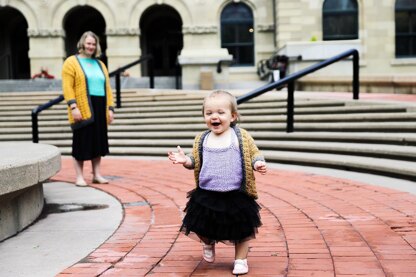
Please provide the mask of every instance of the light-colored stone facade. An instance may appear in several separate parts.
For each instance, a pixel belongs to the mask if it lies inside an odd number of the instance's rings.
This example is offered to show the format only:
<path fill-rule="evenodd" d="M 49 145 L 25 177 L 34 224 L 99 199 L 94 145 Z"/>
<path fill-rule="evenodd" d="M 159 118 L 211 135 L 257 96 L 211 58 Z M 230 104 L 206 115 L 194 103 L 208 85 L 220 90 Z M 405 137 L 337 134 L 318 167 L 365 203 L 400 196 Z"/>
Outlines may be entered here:
<path fill-rule="evenodd" d="M 52 75 L 59 76 L 65 54 L 65 32 L 63 28 L 64 19 L 68 11 L 76 7 L 90 6 L 97 10 L 105 20 L 106 27 L 107 51 L 108 63 L 110 71 L 137 59 L 142 53 L 140 42 L 141 37 L 140 20 L 148 8 L 160 5 L 168 5 L 178 12 L 182 21 L 183 48 L 179 57 L 179 61 L 182 67 L 183 83 L 184 88 L 194 88 L 199 86 L 201 72 L 212 71 L 216 86 L 225 86 L 231 82 L 259 80 L 256 66 L 242 67 L 229 67 L 225 65 L 221 73 L 215 71 L 218 60 L 232 60 L 226 48 L 221 48 L 220 23 L 221 12 L 226 5 L 232 2 L 241 2 L 247 4 L 252 10 L 254 18 L 255 63 L 276 53 L 304 56 L 302 62 L 292 62 L 290 69 L 292 71 L 305 67 L 350 47 L 356 47 L 360 53 L 360 71 L 362 79 L 368 81 L 387 78 L 414 80 L 416 76 L 416 58 L 395 59 L 395 0 L 357 0 L 359 16 L 359 39 L 343 41 L 322 41 L 322 9 L 324 0 L 165 0 L 0 0 L 0 7 L 13 7 L 22 13 L 28 24 L 30 66 L 32 74 L 42 67 L 47 67 Z M 351 74 L 350 62 L 346 61 L 307 78 L 312 79 L 316 76 L 322 79 L 325 75 L 329 83 L 331 76 L 347 80 Z M 142 70 L 138 67 L 128 72 L 133 76 L 140 76 Z"/>
<path fill-rule="evenodd" d="M 322 41 L 322 14 L 323 0 L 279 0 L 277 7 L 277 35 L 278 49 L 280 53 L 294 56 L 299 54 L 303 56 L 303 61 L 292 64 L 291 71 L 298 70 L 352 47 L 358 49 L 360 53 L 360 72 L 362 83 L 362 91 L 379 92 L 415 93 L 416 77 L 416 58 L 395 58 L 395 0 L 385 0 L 381 1 L 369 0 L 357 0 L 358 5 L 359 39 L 344 41 Z M 350 87 L 352 68 L 351 61 L 329 66 L 323 70 L 303 79 L 303 89 L 328 90 L 343 90 Z"/>

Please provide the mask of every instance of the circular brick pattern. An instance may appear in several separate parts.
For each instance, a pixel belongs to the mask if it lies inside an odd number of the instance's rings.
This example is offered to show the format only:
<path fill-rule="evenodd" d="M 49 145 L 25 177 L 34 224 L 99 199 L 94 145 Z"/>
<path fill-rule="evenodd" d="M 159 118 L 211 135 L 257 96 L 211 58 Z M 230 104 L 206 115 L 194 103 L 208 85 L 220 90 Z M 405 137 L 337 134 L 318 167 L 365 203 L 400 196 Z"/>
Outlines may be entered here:
<path fill-rule="evenodd" d="M 297 171 L 271 169 L 266 176 L 256 175 L 263 224 L 255 241 L 251 241 L 249 256 L 250 276 L 416 276 L 416 195 L 358 182 Z M 124 219 L 115 233 L 97 249 L 57 276 L 147 276 L 231 276 L 234 248 L 218 244 L 216 261 L 210 265 L 202 260 L 202 246 L 178 232 L 186 201 L 186 193 L 194 187 L 193 172 L 166 161 L 139 160 L 118 158 L 104 158 L 102 164 L 104 174 L 116 177 L 107 185 L 93 185 L 99 189 L 108 192 L 120 201 L 124 208 Z M 64 158 L 61 172 L 53 178 L 60 181 L 72 182 L 74 178 L 71 159 Z M 91 172 L 88 167 L 84 172 Z"/>

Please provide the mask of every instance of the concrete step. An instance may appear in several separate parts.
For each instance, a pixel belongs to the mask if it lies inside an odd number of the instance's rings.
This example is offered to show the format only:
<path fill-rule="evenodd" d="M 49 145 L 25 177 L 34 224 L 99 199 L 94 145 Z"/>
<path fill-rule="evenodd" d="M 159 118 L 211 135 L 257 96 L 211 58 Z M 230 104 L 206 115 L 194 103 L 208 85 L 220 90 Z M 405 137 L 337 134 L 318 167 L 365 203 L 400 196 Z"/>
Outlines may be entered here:
<path fill-rule="evenodd" d="M 373 102 L 338 99 L 323 99 L 304 97 L 295 97 L 295 132 L 286 134 L 286 102 L 285 93 L 278 91 L 252 100 L 239 106 L 241 117 L 240 126 L 250 131 L 260 148 L 271 162 L 301 164 L 314 166 L 335 167 L 349 170 L 370 172 L 379 174 L 401 176 L 400 178 L 413 178 L 411 163 L 416 169 L 416 108 L 406 103 Z M 207 92 L 203 91 L 151 90 L 123 90 L 122 109 L 116 109 L 116 121 L 109 127 L 110 149 L 112 155 L 154 156 L 165 157 L 167 152 L 180 144 L 185 151 L 190 151 L 196 133 L 205 130 L 206 126 L 202 118 L 201 103 Z M 31 141 L 31 109 L 58 96 L 60 92 L 34 93 L 18 93 L 0 93 L 0 141 Z M 62 102 L 39 114 L 39 132 L 40 142 L 56 145 L 64 155 L 70 155 L 72 133 L 68 125 L 66 113 L 66 104 Z M 396 164 L 404 166 L 401 171 L 396 171 Z M 388 163 L 395 165 L 388 169 Z M 370 165 L 375 159 L 374 166 Z"/>
<path fill-rule="evenodd" d="M 61 80 L 55 79 L 30 79 L 26 80 L 0 80 L 0 92 L 16 92 L 37 91 L 52 91 L 61 90 Z"/>
<path fill-rule="evenodd" d="M 319 142 L 299 141 L 279 141 L 279 143 L 268 140 L 256 140 L 257 146 L 264 151 L 291 151 L 296 152 L 319 153 L 337 154 L 342 155 L 371 157 L 392 159 L 416 162 L 416 146 L 382 145 L 384 144 L 356 143 Z M 186 139 L 182 138 L 168 139 L 153 138 L 147 139 L 130 139 L 126 138 L 118 139 L 111 138 L 109 142 L 112 147 L 123 148 L 130 150 L 136 148 L 149 148 L 164 149 L 169 148 L 173 149 L 178 145 L 184 148 L 191 148 L 193 144 L 193 138 Z M 71 146 L 72 140 L 69 138 L 60 141 L 52 140 L 45 140 L 41 143 L 53 144 L 59 147 L 67 147 Z"/>
<path fill-rule="evenodd" d="M 272 141 L 275 145 L 282 141 L 290 141 L 294 143 L 301 142 L 337 142 L 354 143 L 382 144 L 384 148 L 391 145 L 416 146 L 416 133 L 384 133 L 382 136 L 378 133 L 353 133 L 319 132 L 296 132 L 292 133 L 264 131 L 252 131 L 251 133 L 255 140 Z M 172 133 L 168 132 L 146 131 L 148 132 L 110 132 L 109 137 L 114 140 L 131 139 L 139 140 L 144 139 L 193 139 L 195 135 L 195 131 L 185 131 Z M 41 142 L 47 141 L 59 143 L 60 140 L 66 140 L 71 139 L 72 135 L 68 128 L 68 132 L 52 133 L 40 133 L 40 138 Z M 17 138 L 15 134 L 8 134 L 0 133 L 0 141 L 21 140 L 31 140 L 31 134 L 20 134 Z"/>
<path fill-rule="evenodd" d="M 347 120 L 351 120 L 367 117 L 371 119 L 381 118 L 381 120 L 388 120 L 392 118 L 403 116 L 404 117 L 410 117 L 411 121 L 416 113 L 407 111 L 405 107 L 387 106 L 379 106 L 341 107 L 325 106 L 325 103 L 318 108 L 309 108 L 308 106 L 319 104 L 320 103 L 300 102 L 295 108 L 295 118 L 301 120 L 311 118 L 311 115 L 318 120 L 332 120 L 336 114 L 336 118 L 340 120 L 344 117 Z M 117 118 L 169 117 L 201 116 L 201 108 L 197 104 L 186 106 L 178 104 L 173 106 L 163 107 L 154 106 L 152 102 L 152 106 L 132 107 L 124 107 L 120 109 L 116 109 Z M 287 111 L 285 106 L 279 107 L 273 103 L 259 104 L 255 106 L 245 106 L 239 107 L 240 113 L 243 117 L 247 115 L 285 115 Z M 29 105 L 22 105 L 20 106 L 10 106 L 0 107 L 0 121 L 8 121 L 10 116 L 30 116 L 32 109 L 38 105 L 27 106 Z M 39 119 L 43 118 L 47 119 L 54 115 L 66 116 L 66 105 L 62 103 L 44 111 L 39 114 Z M 338 113 L 334 111 L 338 109 Z"/>
<path fill-rule="evenodd" d="M 331 115 L 295 115 L 295 123 L 311 123 L 334 122 L 342 123 L 349 122 L 412 122 L 416 120 L 416 113 L 373 114 L 365 113 L 367 114 Z M 117 119 L 114 123 L 115 125 L 158 124 L 163 117 L 164 124 L 182 124 L 199 123 L 202 121 L 201 116 L 201 111 L 188 112 L 186 117 L 180 112 L 161 112 L 154 115 L 150 113 L 140 114 L 117 114 Z M 262 115 L 248 115 L 248 113 L 244 113 L 243 118 L 246 123 L 262 122 L 279 123 L 286 122 L 288 116 L 284 115 L 273 115 L 268 114 Z M 18 127 L 31 126 L 31 117 L 27 115 L 25 116 L 11 116 L 0 119 L 0 128 L 5 127 L 14 126 Z M 67 122 L 67 115 L 63 113 L 60 115 L 45 115 L 39 116 L 40 126 L 52 126 L 57 123 Z"/>
<path fill-rule="evenodd" d="M 257 140 L 257 144 L 264 150 L 301 152 L 312 153 L 323 153 L 343 155 L 371 157 L 392 159 L 416 162 L 416 147 L 414 146 L 389 145 L 365 143 L 328 142 L 290 141 L 280 141 L 276 143 L 272 141 Z"/>
<path fill-rule="evenodd" d="M 409 133 L 416 132 L 416 122 L 390 122 L 386 123 L 378 122 L 359 122 L 355 123 L 316 123 L 312 124 L 306 123 L 295 123 L 295 132 L 378 132 L 387 133 L 402 132 Z M 207 126 L 203 123 L 176 124 L 174 125 L 166 122 L 157 124 L 151 124 L 117 125 L 116 124 L 109 126 L 109 132 L 126 132 L 169 131 L 202 131 Z M 286 123 L 271 123 L 241 123 L 240 126 L 250 131 L 269 131 L 282 132 L 286 130 Z M 41 122 L 39 129 L 41 133 L 53 133 L 70 132 L 69 128 L 65 122 Z M 22 122 L 28 126 L 11 126 L 1 127 L 3 134 L 14 134 L 31 133 L 31 129 L 30 124 Z"/>
<path fill-rule="evenodd" d="M 368 157 L 362 157 L 343 155 L 299 152 L 279 151 L 263 151 L 268 161 L 272 162 L 293 164 L 320 167 L 324 167 L 340 169 L 350 171 L 364 172 L 368 173 L 377 174 L 416 181 L 416 167 L 414 162 L 404 161 L 400 161 L 393 159 L 387 159 Z"/>
<path fill-rule="evenodd" d="M 0 80 L 0 92 L 19 92 L 52 91 L 58 91 L 62 90 L 62 80 L 58 79 L 25 79 L 23 80 Z M 121 77 L 120 84 L 122 89 L 136 88 L 149 88 L 149 77 L 134 78 L 132 77 Z M 155 88 L 166 89 L 175 89 L 176 84 L 175 77 L 165 76 L 157 76 L 154 80 Z M 115 77 L 111 77 L 110 82 L 112 87 L 115 88 Z"/>

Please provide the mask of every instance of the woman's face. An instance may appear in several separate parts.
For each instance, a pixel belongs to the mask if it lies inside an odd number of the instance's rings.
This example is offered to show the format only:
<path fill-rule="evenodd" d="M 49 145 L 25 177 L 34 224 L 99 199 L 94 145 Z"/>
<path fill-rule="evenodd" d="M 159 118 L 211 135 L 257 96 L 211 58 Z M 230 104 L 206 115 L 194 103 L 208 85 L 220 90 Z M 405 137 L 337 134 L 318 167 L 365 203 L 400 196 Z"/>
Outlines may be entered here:
<path fill-rule="evenodd" d="M 92 57 L 94 54 L 96 50 L 96 41 L 94 37 L 88 36 L 87 36 L 84 43 L 83 51 L 84 55 L 89 56 L 87 57 Z"/>

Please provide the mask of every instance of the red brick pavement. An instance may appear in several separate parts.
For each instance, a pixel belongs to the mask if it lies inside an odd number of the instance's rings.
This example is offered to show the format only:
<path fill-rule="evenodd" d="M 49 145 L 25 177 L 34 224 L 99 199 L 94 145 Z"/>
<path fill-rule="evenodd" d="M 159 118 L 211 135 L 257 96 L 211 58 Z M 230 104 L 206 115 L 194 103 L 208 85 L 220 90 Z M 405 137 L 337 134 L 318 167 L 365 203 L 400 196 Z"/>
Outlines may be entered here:
<path fill-rule="evenodd" d="M 416 276 L 416 195 L 347 180 L 293 171 L 270 169 L 267 175 L 257 177 L 261 214 L 263 223 L 256 240 L 251 243 L 249 258 L 250 273 L 245 276 L 408 276 Z M 201 245 L 178 232 L 186 199 L 186 193 L 193 188 L 193 173 L 167 161 L 141 160 L 108 157 L 102 163 L 104 175 L 114 178 L 109 185 L 92 185 L 116 197 L 124 205 L 124 217 L 119 227 L 111 237 L 86 257 L 60 273 L 59 277 L 89 276 L 231 276 L 234 250 L 232 246 L 218 245 L 216 261 L 210 265 L 201 259 Z M 57 181 L 73 182 L 74 176 L 71 159 L 63 158 L 62 170 L 53 179 Z"/>

